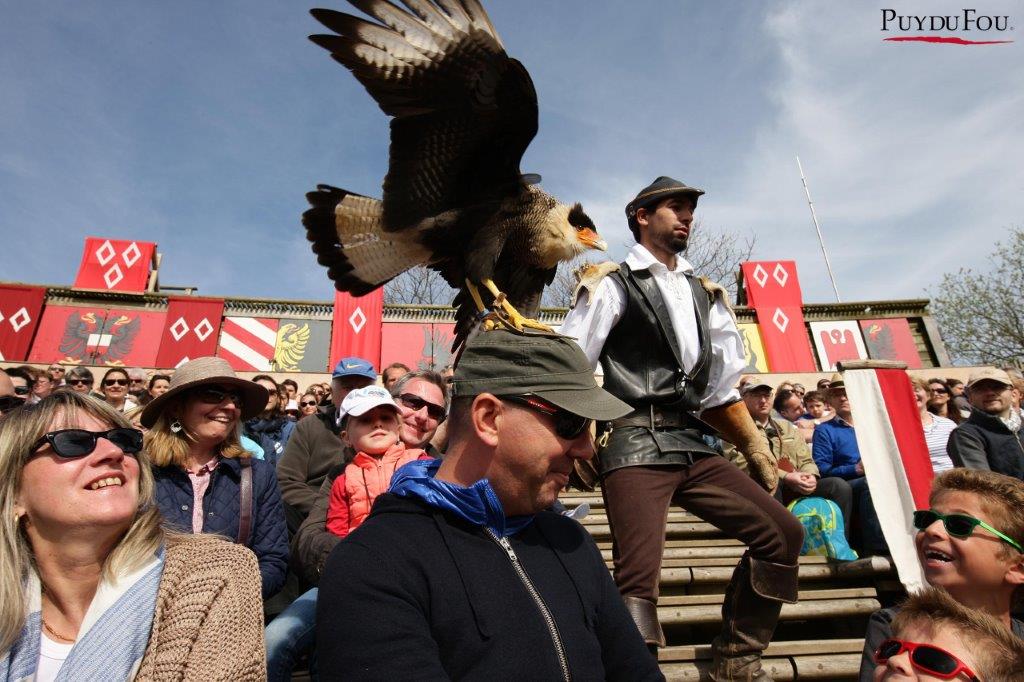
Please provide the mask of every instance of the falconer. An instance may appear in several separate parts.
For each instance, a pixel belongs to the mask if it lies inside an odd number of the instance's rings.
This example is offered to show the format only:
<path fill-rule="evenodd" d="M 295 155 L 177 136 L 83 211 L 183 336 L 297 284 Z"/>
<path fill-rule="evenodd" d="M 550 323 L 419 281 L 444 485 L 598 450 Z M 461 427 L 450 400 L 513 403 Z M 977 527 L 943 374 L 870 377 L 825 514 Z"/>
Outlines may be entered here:
<path fill-rule="evenodd" d="M 771 496 L 777 485 L 776 463 L 763 436 L 758 431 L 734 388 L 745 364 L 742 340 L 721 288 L 695 275 L 692 266 L 682 257 L 693 225 L 694 208 L 703 191 L 668 177 L 659 177 L 626 205 L 628 225 L 637 243 L 617 268 L 602 268 L 603 276 L 584 278 L 560 332 L 577 339 L 593 366 L 602 365 L 605 389 L 634 408 L 630 414 L 609 423 L 610 432 L 599 456 L 602 491 L 612 532 L 615 581 L 646 642 L 652 647 L 666 645 L 656 610 L 668 504 L 675 502 L 748 546 L 732 577 L 723 604 L 723 627 L 713 644 L 715 680 L 769 680 L 760 663 L 761 653 L 771 640 L 783 602 L 794 603 L 797 597 L 797 562 L 803 535 L 800 523 Z M 749 476 L 724 458 L 703 439 L 712 429 L 743 452 L 751 466 Z"/>

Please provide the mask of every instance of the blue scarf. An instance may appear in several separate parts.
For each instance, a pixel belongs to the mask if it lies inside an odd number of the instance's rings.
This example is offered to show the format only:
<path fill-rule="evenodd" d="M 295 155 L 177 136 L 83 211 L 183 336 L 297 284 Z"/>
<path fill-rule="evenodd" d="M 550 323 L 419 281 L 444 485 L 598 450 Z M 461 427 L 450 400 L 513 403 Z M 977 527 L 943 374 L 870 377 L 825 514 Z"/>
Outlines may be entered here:
<path fill-rule="evenodd" d="M 415 497 L 436 508 L 450 512 L 472 524 L 488 528 L 500 537 L 512 536 L 524 529 L 533 521 L 534 515 L 506 517 L 498 497 L 487 479 L 483 479 L 468 487 L 436 479 L 435 475 L 441 465 L 441 460 L 432 459 L 413 461 L 399 468 L 394 475 L 389 492 L 401 497 Z"/>
<path fill-rule="evenodd" d="M 164 566 L 164 552 L 162 547 L 153 560 L 141 568 L 118 577 L 114 582 L 102 581 L 83 621 L 78 638 L 56 677 L 57 682 L 72 682 L 80 680 L 131 680 L 137 671 L 148 645 L 156 604 L 156 597 Z M 41 583 L 33 571 L 27 580 L 28 614 L 24 626 L 17 640 L 0 658 L 0 682 L 32 681 L 35 677 L 39 661 L 41 638 Z"/>

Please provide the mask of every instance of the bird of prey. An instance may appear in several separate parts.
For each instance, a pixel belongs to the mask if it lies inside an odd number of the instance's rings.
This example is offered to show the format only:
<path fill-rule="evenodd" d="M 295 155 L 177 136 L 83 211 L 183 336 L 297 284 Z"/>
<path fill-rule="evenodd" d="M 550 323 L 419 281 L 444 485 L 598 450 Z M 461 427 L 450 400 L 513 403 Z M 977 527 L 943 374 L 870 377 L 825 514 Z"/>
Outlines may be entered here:
<path fill-rule="evenodd" d="M 461 345 L 480 318 L 517 329 L 549 329 L 536 321 L 544 286 L 552 281 L 558 263 L 606 246 L 580 204 L 563 204 L 536 186 L 539 177 L 520 173 L 521 157 L 538 130 L 537 98 L 532 80 L 521 63 L 507 55 L 493 24 L 478 0 L 402 0 L 403 7 L 386 0 L 348 0 L 373 21 L 327 9 L 312 9 L 313 16 L 335 34 L 309 36 L 352 72 L 391 120 L 389 165 L 381 201 L 324 184 L 306 195 L 311 207 L 302 216 L 308 239 L 338 290 L 362 296 L 414 266 L 424 264 L 439 271 L 451 286 L 460 290 L 453 304 L 458 310 L 454 348 Z"/>

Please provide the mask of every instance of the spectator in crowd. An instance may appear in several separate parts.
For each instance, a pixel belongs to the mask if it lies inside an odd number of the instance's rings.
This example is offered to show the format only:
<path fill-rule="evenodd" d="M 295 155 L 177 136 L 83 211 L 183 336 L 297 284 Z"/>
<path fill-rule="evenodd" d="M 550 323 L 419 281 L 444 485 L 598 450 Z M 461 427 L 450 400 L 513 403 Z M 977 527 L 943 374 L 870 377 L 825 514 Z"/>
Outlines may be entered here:
<path fill-rule="evenodd" d="M 1022 409 L 1022 400 L 1024 400 L 1024 378 L 1019 371 L 1007 372 L 1013 387 L 1011 390 L 1011 406 L 1016 412 L 1020 413 Z"/>
<path fill-rule="evenodd" d="M 5 370 L 14 387 L 15 394 L 19 396 L 24 400 L 30 399 L 31 393 L 31 389 L 34 377 L 27 367 L 12 367 Z"/>
<path fill-rule="evenodd" d="M 267 391 L 263 386 L 237 377 L 226 361 L 216 357 L 202 357 L 186 363 L 176 370 L 169 390 L 144 408 L 140 422 L 147 429 L 145 445 L 154 465 L 157 504 L 168 524 L 184 532 L 220 534 L 252 549 L 259 563 L 264 599 L 275 594 L 284 584 L 288 558 L 286 526 L 273 468 L 265 462 L 251 458 L 240 442 L 240 421 L 258 415 L 267 403 Z"/>
<path fill-rule="evenodd" d="M 54 389 L 53 383 L 48 373 L 40 371 L 36 373 L 31 385 L 31 391 L 28 400 L 31 403 L 35 403 L 50 395 Z"/>
<path fill-rule="evenodd" d="M 127 373 L 130 381 L 129 388 L 129 393 L 136 404 L 142 404 L 142 396 L 146 395 L 147 389 L 148 377 L 145 371 L 140 367 L 127 368 Z"/>
<path fill-rule="evenodd" d="M 809 443 L 813 440 L 814 425 L 802 419 L 805 413 L 805 408 L 802 400 L 795 391 L 788 389 L 783 389 L 776 394 L 772 407 L 780 417 L 799 429 L 799 434 L 805 443 Z M 755 384 L 764 385 L 759 382 L 748 383 L 745 388 Z"/>
<path fill-rule="evenodd" d="M 447 415 L 448 399 L 447 382 L 437 373 L 426 369 L 406 374 L 393 385 L 392 390 L 402 420 L 398 437 L 407 448 L 425 450 L 431 457 L 439 454 L 429 444 Z M 313 647 L 317 592 L 315 587 L 301 596 L 267 626 L 266 634 L 269 680 L 287 680 L 299 655 Z M 312 509 L 296 534 L 293 544 L 293 567 L 307 584 L 317 586 L 328 555 L 341 539 L 326 528 L 333 484 L 349 462 L 343 459 L 329 471 L 319 491 Z"/>
<path fill-rule="evenodd" d="M 277 474 L 288 523 L 289 534 L 293 535 L 312 508 L 319 490 L 329 471 L 342 461 L 343 445 L 339 437 L 339 417 L 336 409 L 319 412 L 316 419 L 308 418 L 299 422 L 291 437 L 279 462 Z M 331 393 L 333 406 L 339 406 L 349 391 L 375 383 L 377 375 L 371 363 L 361 358 L 349 357 L 338 362 L 332 375 Z"/>
<path fill-rule="evenodd" d="M 806 393 L 806 388 L 802 384 L 798 383 L 793 383 L 792 388 L 793 392 L 803 401 L 804 397 Z"/>
<path fill-rule="evenodd" d="M 931 393 L 928 383 L 923 379 L 911 376 L 911 381 L 915 398 L 919 412 L 926 443 L 932 464 L 933 472 L 937 474 L 941 472 L 952 468 L 953 464 L 947 451 L 949 436 L 957 426 L 952 420 L 930 413 L 927 408 Z"/>
<path fill-rule="evenodd" d="M 311 389 L 301 397 L 299 401 L 299 420 L 316 414 L 319 402 L 319 396 Z"/>
<path fill-rule="evenodd" d="M 831 380 L 827 378 L 823 378 L 817 381 L 816 387 L 818 391 L 823 392 L 827 392 L 830 386 Z"/>
<path fill-rule="evenodd" d="M 14 385 L 6 371 L 0 369 L 0 415 L 3 415 L 21 406 L 25 403 L 25 398 L 17 393 Z"/>
<path fill-rule="evenodd" d="M 409 367 L 402 363 L 398 362 L 394 362 L 384 368 L 381 374 L 382 381 L 385 388 L 390 391 L 395 382 L 403 376 L 411 371 Z"/>
<path fill-rule="evenodd" d="M 150 402 L 164 393 L 169 389 L 171 376 L 167 374 L 162 374 L 158 373 L 149 378 L 146 392 L 142 396 L 142 404 L 146 405 Z"/>
<path fill-rule="evenodd" d="M 946 385 L 950 392 L 951 397 L 955 407 L 963 413 L 969 414 L 971 409 L 970 403 L 965 393 L 965 385 L 961 380 L 954 378 L 947 378 L 945 381 Z"/>
<path fill-rule="evenodd" d="M 972 408 L 971 416 L 950 434 L 948 449 L 954 465 L 977 469 L 988 469 L 1024 480 L 1024 431 L 1021 427 L 1021 414 L 1012 408 L 1012 382 L 1005 370 L 986 368 L 971 374 L 967 386 L 967 392 Z"/>
<path fill-rule="evenodd" d="M 279 384 L 285 389 L 287 396 L 287 401 L 291 401 L 295 400 L 299 392 L 298 383 L 291 379 L 285 379 Z"/>
<path fill-rule="evenodd" d="M 189 679 L 260 680 L 264 674 L 264 652 L 259 638 L 261 619 L 257 565 L 250 552 L 215 538 L 190 537 L 164 531 L 153 500 L 154 482 L 141 433 L 110 405 L 74 391 L 59 391 L 36 404 L 13 414 L 0 423 L 0 534 L 0 595 L 0 680 L 122 680 Z"/>
<path fill-rule="evenodd" d="M 397 472 L 390 492 L 380 496 L 364 525 L 331 552 L 320 586 L 317 631 L 321 679 L 510 679 L 527 675 L 534 679 L 664 679 L 654 658 L 649 654 L 592 539 L 579 523 L 547 510 L 557 499 L 575 460 L 593 456 L 592 419 L 611 420 L 631 409 L 596 385 L 588 359 L 571 340 L 549 336 L 521 336 L 502 331 L 483 332 L 468 342 L 455 376 L 449 447 L 444 460 L 414 461 Z"/>
<path fill-rule="evenodd" d="M 127 412 L 138 405 L 129 398 L 129 391 L 130 380 L 126 370 L 119 368 L 109 368 L 102 378 L 101 384 L 104 400 L 113 407 L 122 412 Z"/>
<path fill-rule="evenodd" d="M 1024 541 L 1024 482 L 992 472 L 956 468 L 942 473 L 933 481 L 928 510 L 915 512 L 914 523 L 918 530 L 914 541 L 927 584 L 946 590 L 960 604 L 991 616 L 1019 638 L 1024 638 L 1024 622 L 1011 618 L 1011 610 L 1024 591 L 1024 553 L 1021 548 Z M 874 668 L 873 654 L 882 642 L 892 636 L 891 624 L 898 609 L 890 608 L 875 612 L 869 620 L 860 674 L 861 682 L 871 681 Z"/>
<path fill-rule="evenodd" d="M 776 388 L 776 393 L 781 393 L 784 391 L 794 392 L 794 386 L 793 382 L 787 381 L 782 381 Z"/>
<path fill-rule="evenodd" d="M 756 426 L 766 437 L 773 455 L 777 461 L 779 485 L 774 495 L 784 506 L 800 497 L 815 496 L 833 500 L 839 507 L 843 515 L 846 529 L 851 525 L 853 495 L 850 484 L 836 476 L 822 478 L 800 431 L 786 419 L 778 420 L 772 418 L 772 386 L 760 381 L 753 381 L 744 386 L 741 397 Z M 742 453 L 731 444 L 723 441 L 723 454 L 746 472 L 748 464 Z M 795 396 L 793 391 L 783 391 Z"/>
<path fill-rule="evenodd" d="M 832 419 L 817 426 L 814 433 L 812 450 L 813 458 L 823 477 L 835 476 L 846 480 L 851 486 L 862 533 L 861 555 L 879 555 L 889 553 L 871 498 L 854 430 L 854 420 L 842 375 L 836 373 L 831 380 L 827 395 L 828 401 L 836 416 Z"/>
<path fill-rule="evenodd" d="M 445 379 L 446 383 L 451 384 L 454 378 L 454 368 L 452 364 L 448 364 L 441 370 L 439 374 Z"/>
<path fill-rule="evenodd" d="M 267 402 L 260 414 L 244 422 L 243 433 L 258 444 L 263 451 L 265 460 L 275 468 L 296 426 L 296 422 L 284 413 L 279 398 L 278 385 L 270 375 L 261 374 L 253 377 L 252 381 L 264 387 L 268 392 Z"/>
<path fill-rule="evenodd" d="M 988 614 L 966 608 L 941 589 L 929 588 L 911 596 L 893 621 L 893 637 L 880 644 L 875 654 L 877 665 L 873 680 L 901 680 L 966 679 L 990 682 L 1010 682 L 1024 679 L 1024 642 L 1007 631 L 1004 626 Z"/>
<path fill-rule="evenodd" d="M 322 384 L 314 383 L 309 386 L 304 394 L 310 394 L 314 396 L 318 405 L 321 403 L 324 396 L 326 392 Z"/>
<path fill-rule="evenodd" d="M 346 537 L 364 521 L 377 497 L 386 491 L 396 470 L 405 464 L 421 458 L 431 458 L 423 450 L 406 447 L 399 437 L 400 425 L 399 407 L 383 386 L 369 386 L 350 392 L 341 405 L 342 425 L 341 437 L 346 446 L 345 469 L 335 479 L 332 485 L 327 518 L 327 530 L 341 538 Z"/>
<path fill-rule="evenodd" d="M 66 368 L 62 365 L 58 363 L 53 363 L 47 368 L 47 373 L 50 377 L 54 387 L 55 388 L 63 386 L 66 372 Z"/>
<path fill-rule="evenodd" d="M 929 411 L 934 414 L 949 419 L 958 424 L 964 420 L 964 416 L 951 400 L 951 392 L 944 380 L 935 378 L 926 380 L 931 394 L 928 406 Z"/>
<path fill-rule="evenodd" d="M 822 422 L 830 419 L 835 415 L 828 406 L 825 393 L 817 390 L 806 393 L 803 399 L 806 412 L 802 419 L 812 421 L 815 427 Z"/>
<path fill-rule="evenodd" d="M 65 385 L 69 387 L 73 391 L 87 395 L 91 393 L 94 385 L 94 377 L 92 373 L 88 368 L 80 366 L 74 366 L 66 373 Z"/>

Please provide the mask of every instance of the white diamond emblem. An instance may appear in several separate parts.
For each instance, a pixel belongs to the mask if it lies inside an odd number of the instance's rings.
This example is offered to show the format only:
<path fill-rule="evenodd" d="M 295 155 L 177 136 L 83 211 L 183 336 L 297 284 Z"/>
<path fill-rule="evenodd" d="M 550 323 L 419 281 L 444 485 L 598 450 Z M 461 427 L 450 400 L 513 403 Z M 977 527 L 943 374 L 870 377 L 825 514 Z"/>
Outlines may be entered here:
<path fill-rule="evenodd" d="M 763 288 L 768 278 L 768 274 L 762 266 L 761 264 L 758 264 L 755 269 L 753 273 L 753 277 L 759 286 Z"/>
<path fill-rule="evenodd" d="M 11 325 L 15 332 L 19 332 L 23 327 L 29 323 L 31 319 L 25 307 L 21 307 L 12 317 L 8 318 L 8 323 Z"/>
<path fill-rule="evenodd" d="M 115 263 L 113 266 L 104 273 L 104 280 L 108 287 L 108 288 L 112 288 L 123 279 L 123 274 L 118 264 Z"/>
<path fill-rule="evenodd" d="M 130 268 L 142 257 L 141 251 L 139 249 L 136 242 L 132 242 L 128 248 L 122 253 L 122 258 L 125 264 Z"/>
<path fill-rule="evenodd" d="M 214 330 L 212 324 L 205 317 L 200 323 L 195 326 L 193 330 L 200 341 L 205 341 Z"/>
<path fill-rule="evenodd" d="M 777 263 L 772 274 L 774 279 L 780 286 L 784 288 L 788 279 L 788 271 L 779 263 Z"/>
<path fill-rule="evenodd" d="M 367 319 L 360 306 L 356 308 L 356 309 L 348 319 L 349 324 L 357 334 L 361 332 L 362 328 L 365 326 Z"/>
<path fill-rule="evenodd" d="M 183 317 L 179 317 L 169 329 L 175 341 L 178 341 L 189 332 L 189 328 Z"/>
<path fill-rule="evenodd" d="M 117 254 L 108 239 L 96 250 L 95 254 L 101 266 L 104 266 Z"/>
<path fill-rule="evenodd" d="M 777 308 L 772 318 L 772 321 L 779 330 L 783 333 L 785 333 L 788 326 L 789 320 L 781 308 Z"/>

